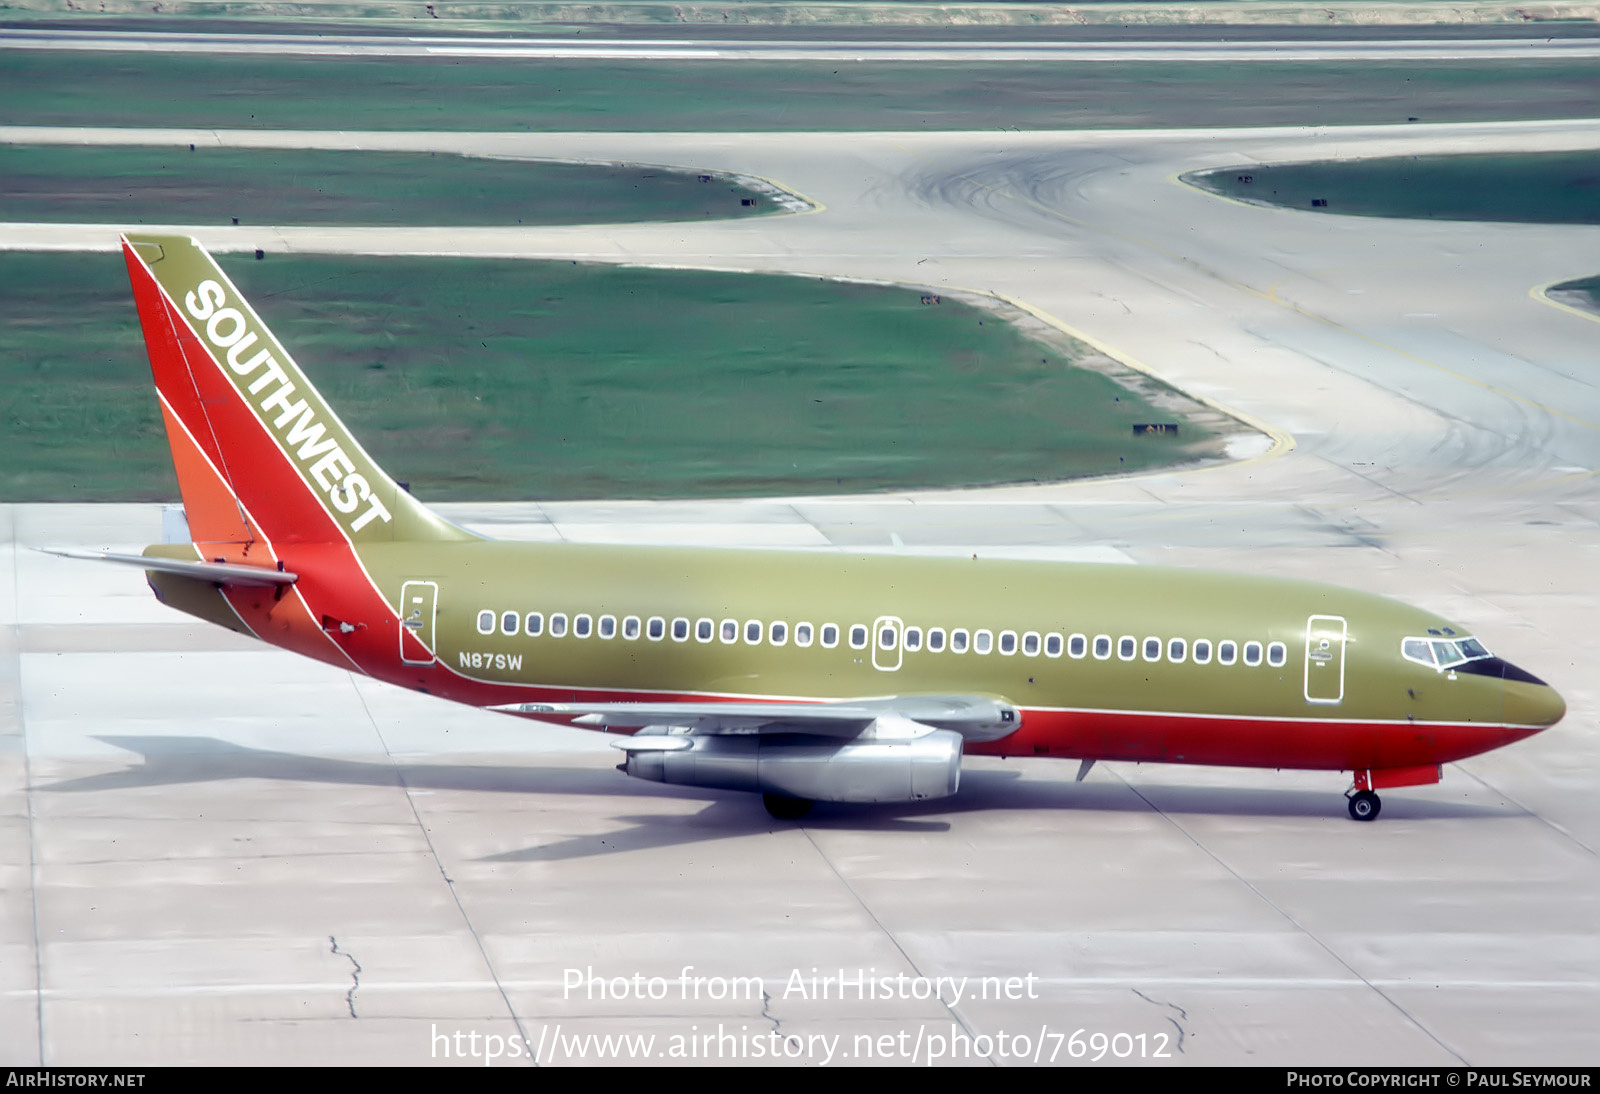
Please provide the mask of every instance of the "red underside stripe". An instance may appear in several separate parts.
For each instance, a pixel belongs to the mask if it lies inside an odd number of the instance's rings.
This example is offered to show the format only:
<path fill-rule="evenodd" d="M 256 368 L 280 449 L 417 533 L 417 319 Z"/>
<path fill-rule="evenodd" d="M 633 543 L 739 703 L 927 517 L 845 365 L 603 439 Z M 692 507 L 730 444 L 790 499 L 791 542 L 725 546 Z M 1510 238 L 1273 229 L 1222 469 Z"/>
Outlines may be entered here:
<path fill-rule="evenodd" d="M 969 746 L 965 751 L 977 755 L 1058 755 L 1077 758 L 1300 769 L 1348 770 L 1422 766 L 1449 762 L 1525 738 L 1538 731 L 1537 727 L 1510 727 L 1488 724 L 1370 723 L 1320 719 L 1236 719 L 1156 713 L 1034 711 L 1025 713 L 1021 730 L 1001 741 Z"/>
<path fill-rule="evenodd" d="M 1029 756 L 1270 768 L 1326 770 L 1383 769 L 1445 763 L 1517 741 L 1538 732 L 1538 727 L 1436 723 L 1401 724 L 1309 719 L 1256 720 L 1134 712 L 1024 710 L 1020 730 L 998 741 L 967 744 L 965 754 L 1004 757 Z M 424 681 L 433 694 L 480 706 L 513 703 L 697 702 L 714 703 L 726 697 L 676 692 L 649 693 L 493 684 L 467 679 L 440 666 L 401 669 L 385 675 L 408 687 Z M 571 720 L 551 715 L 542 719 L 557 722 Z"/>

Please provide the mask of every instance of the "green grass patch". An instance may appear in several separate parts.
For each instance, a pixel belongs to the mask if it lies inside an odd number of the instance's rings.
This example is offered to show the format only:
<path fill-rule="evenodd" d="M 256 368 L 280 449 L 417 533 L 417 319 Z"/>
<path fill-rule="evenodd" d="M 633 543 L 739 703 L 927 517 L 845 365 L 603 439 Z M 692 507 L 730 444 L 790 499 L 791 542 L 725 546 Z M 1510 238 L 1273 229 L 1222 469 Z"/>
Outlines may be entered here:
<path fill-rule="evenodd" d="M 1505 120 L 1593 116 L 1600 79 L 1592 62 L 1285 63 L 1069 62 L 944 63 L 715 61 L 627 62 L 474 59 L 316 58 L 12 51 L 0 67 L 0 97 L 8 124 L 320 129 L 559 131 L 941 130 L 946 129 L 1286 125 Z"/>
<path fill-rule="evenodd" d="M 1600 151 L 1504 155 L 1444 155 L 1234 167 L 1186 174 L 1184 181 L 1218 194 L 1253 203 L 1325 213 L 1407 218 L 1536 223 L 1600 224 Z"/>
<path fill-rule="evenodd" d="M 1185 426 L 1185 443 L 1133 438 L 1132 423 L 1173 418 L 1098 372 L 1071 367 L 1064 351 L 1035 342 L 990 311 L 952 301 L 925 304 L 916 290 L 808 279 L 514 261 L 223 256 L 222 264 L 375 458 L 427 500 L 764 495 L 1057 479 L 1143 468 L 1191 457 L 1206 430 Z M 176 490 L 124 270 L 115 255 L 0 254 L 0 501 L 174 499 Z"/>
<path fill-rule="evenodd" d="M 594 166 L 419 153 L 128 146 L 0 145 L 0 221 L 187 224 L 402 225 L 426 224 L 443 226 L 600 223 L 737 217 L 777 209 L 776 203 L 727 177 L 650 167 Z"/>

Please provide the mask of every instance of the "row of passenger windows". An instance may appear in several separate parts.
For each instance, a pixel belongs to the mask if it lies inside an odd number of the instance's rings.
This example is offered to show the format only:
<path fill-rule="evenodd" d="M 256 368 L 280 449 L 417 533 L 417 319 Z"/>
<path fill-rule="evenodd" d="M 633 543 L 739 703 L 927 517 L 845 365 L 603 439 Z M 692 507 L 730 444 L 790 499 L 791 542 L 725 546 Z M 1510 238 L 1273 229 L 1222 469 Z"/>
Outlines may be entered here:
<path fill-rule="evenodd" d="M 1283 666 L 1288 658 L 1285 643 L 1249 641 L 1195 639 L 1121 636 L 1072 634 L 1002 631 L 932 628 L 880 622 L 876 642 L 879 651 L 940 652 L 1014 655 L 1083 658 L 1131 660 L 1232 664 Z M 506 612 L 479 611 L 476 628 L 481 635 L 515 635 L 612 639 L 685 641 L 757 644 L 838 647 L 842 638 L 852 650 L 866 649 L 869 643 L 870 627 L 857 623 L 845 629 L 834 623 L 825 624 L 724 620 L 653 617 L 649 618 L 578 615 Z"/>

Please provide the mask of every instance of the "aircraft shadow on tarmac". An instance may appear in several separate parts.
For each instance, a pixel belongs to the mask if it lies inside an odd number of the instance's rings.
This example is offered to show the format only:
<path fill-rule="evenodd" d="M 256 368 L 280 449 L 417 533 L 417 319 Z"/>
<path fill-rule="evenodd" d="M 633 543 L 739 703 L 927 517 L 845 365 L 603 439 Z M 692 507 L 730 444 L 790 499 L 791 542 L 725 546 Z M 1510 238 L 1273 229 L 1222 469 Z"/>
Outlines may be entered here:
<path fill-rule="evenodd" d="M 858 805 L 819 803 L 803 821 L 774 821 L 754 794 L 642 783 L 599 768 L 413 763 L 356 760 L 249 748 L 220 739 L 188 736 L 96 736 L 96 740 L 144 758 L 142 765 L 61 781 L 37 789 L 53 793 L 80 793 L 241 779 L 507 794 L 578 794 L 624 800 L 646 797 L 703 800 L 709 804 L 694 814 L 618 814 L 612 819 L 634 827 L 486 856 L 482 861 L 555 861 L 732 838 L 797 827 L 819 830 L 938 833 L 950 830 L 950 814 L 1024 810 L 1074 812 L 1152 812 L 1240 817 L 1344 818 L 1337 795 L 1326 791 L 1126 783 L 1122 778 L 1074 783 L 1070 766 L 1062 765 L 1063 779 L 1026 781 L 1019 770 L 966 769 L 958 796 L 929 802 Z M 1385 821 L 1504 817 L 1518 808 L 1395 796 L 1385 804 Z"/>

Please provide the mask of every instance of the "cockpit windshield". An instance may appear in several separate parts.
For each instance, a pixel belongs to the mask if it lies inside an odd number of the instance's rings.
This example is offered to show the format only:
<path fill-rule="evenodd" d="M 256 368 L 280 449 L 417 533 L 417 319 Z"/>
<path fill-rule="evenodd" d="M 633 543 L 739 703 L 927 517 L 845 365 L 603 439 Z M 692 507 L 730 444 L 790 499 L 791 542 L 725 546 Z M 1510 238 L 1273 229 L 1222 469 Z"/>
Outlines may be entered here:
<path fill-rule="evenodd" d="M 1402 654 L 1408 660 L 1432 667 L 1442 671 L 1469 662 L 1489 658 L 1492 654 L 1475 638 L 1445 638 L 1434 636 L 1421 637 L 1406 637 L 1402 643 Z"/>

